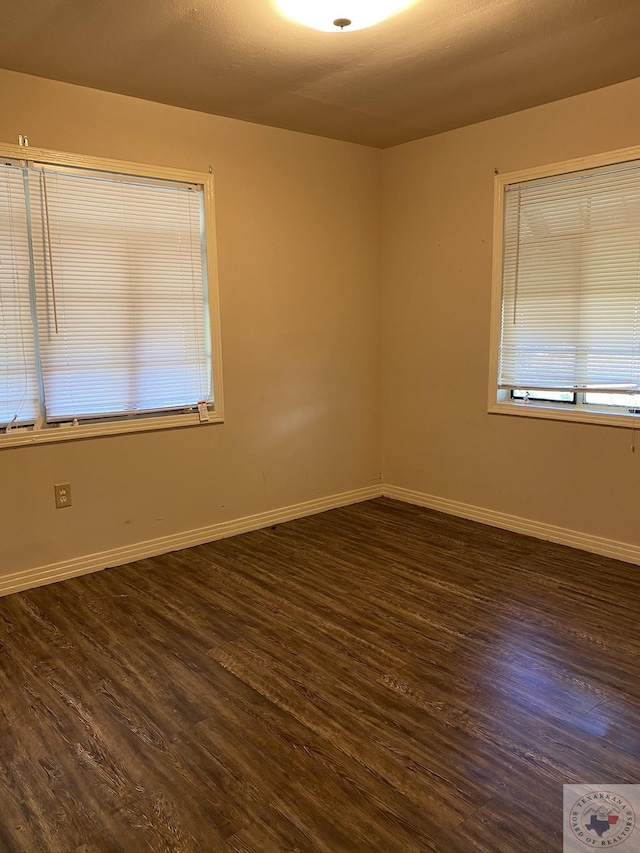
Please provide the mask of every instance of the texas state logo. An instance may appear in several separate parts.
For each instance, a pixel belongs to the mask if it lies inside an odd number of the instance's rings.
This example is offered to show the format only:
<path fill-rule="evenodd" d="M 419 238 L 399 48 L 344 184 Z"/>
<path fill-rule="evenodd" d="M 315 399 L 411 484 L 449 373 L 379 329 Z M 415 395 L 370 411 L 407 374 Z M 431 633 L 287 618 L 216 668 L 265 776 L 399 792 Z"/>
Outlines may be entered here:
<path fill-rule="evenodd" d="M 640 811 L 640 785 L 585 785 L 564 785 L 564 853 L 581 853 L 586 849 L 599 850 L 617 848 L 617 853 L 636 853 L 640 850 L 638 833 L 636 829 L 636 816 Z"/>

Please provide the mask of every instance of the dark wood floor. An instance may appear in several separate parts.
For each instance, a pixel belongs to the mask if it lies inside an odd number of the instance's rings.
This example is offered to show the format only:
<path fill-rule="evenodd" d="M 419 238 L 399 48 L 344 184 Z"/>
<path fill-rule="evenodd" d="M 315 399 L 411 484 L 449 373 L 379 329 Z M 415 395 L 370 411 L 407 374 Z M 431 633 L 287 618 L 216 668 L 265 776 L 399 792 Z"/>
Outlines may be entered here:
<path fill-rule="evenodd" d="M 635 567 L 381 498 L 268 529 L 0 599 L 0 851 L 21 851 L 285 851 L 347 853 L 410 851 L 551 853 L 562 849 L 562 783 L 640 782 L 640 571 Z"/>

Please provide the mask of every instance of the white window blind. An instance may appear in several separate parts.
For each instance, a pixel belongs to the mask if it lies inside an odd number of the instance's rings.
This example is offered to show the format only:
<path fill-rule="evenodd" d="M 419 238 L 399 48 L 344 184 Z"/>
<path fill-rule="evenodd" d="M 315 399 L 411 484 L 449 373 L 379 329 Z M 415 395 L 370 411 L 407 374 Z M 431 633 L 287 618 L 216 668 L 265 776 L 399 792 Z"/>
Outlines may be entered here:
<path fill-rule="evenodd" d="M 23 388 L 34 372 L 23 367 L 37 356 L 41 372 L 27 383 L 32 413 L 40 407 L 48 423 L 79 418 L 132 416 L 193 408 L 200 401 L 213 402 L 201 186 L 37 165 L 12 168 L 7 181 L 27 188 L 6 229 L 7 213 L 0 220 L 0 248 L 4 269 L 4 256 L 16 255 L 3 275 L 0 304 L 9 329 L 15 367 L 0 387 L 0 422 L 10 422 L 18 410 L 26 412 Z"/>
<path fill-rule="evenodd" d="M 23 173 L 19 168 L 0 164 L 0 425 L 35 423 L 39 413 L 35 342 L 30 291 L 30 255 L 29 230 Z"/>
<path fill-rule="evenodd" d="M 503 388 L 621 391 L 640 391 L 640 161 L 579 173 L 558 176 L 506 188 L 504 220 L 501 343 L 499 358 L 499 386 Z"/>

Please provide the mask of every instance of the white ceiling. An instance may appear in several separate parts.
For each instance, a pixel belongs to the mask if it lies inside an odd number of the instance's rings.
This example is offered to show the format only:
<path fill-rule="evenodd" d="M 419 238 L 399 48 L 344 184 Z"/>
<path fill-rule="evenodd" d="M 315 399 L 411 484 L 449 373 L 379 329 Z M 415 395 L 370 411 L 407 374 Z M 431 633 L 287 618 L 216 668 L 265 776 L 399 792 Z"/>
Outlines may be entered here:
<path fill-rule="evenodd" d="M 282 18 L 271 0 L 0 0 L 0 67 L 197 110 L 360 143 L 382 148 L 640 76 L 640 0 L 417 0 L 413 6 L 370 30 L 321 33 Z"/>

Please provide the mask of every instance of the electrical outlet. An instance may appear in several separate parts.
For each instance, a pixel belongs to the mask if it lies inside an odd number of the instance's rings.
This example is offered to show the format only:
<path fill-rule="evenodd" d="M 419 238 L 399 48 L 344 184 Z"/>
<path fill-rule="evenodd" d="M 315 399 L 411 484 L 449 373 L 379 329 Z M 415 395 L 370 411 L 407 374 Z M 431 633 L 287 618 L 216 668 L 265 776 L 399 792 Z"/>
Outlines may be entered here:
<path fill-rule="evenodd" d="M 56 508 L 63 508 L 71 506 L 71 488 L 69 483 L 54 485 Z"/>

